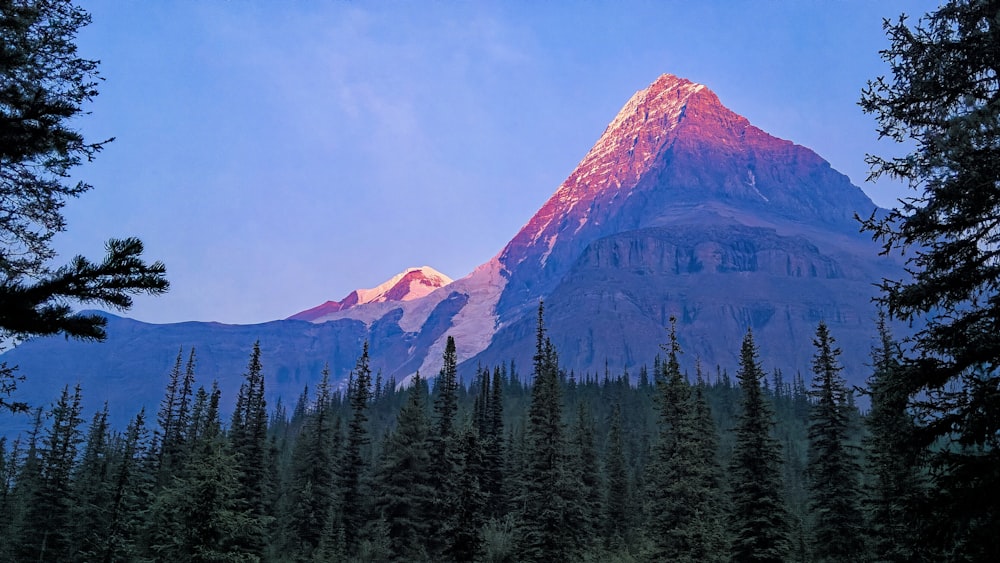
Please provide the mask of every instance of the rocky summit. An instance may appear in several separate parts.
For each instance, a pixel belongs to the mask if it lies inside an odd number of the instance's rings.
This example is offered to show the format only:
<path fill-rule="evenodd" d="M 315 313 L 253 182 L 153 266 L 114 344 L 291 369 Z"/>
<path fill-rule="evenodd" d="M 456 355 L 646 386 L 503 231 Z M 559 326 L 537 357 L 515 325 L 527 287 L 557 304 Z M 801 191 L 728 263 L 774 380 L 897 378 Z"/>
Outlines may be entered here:
<path fill-rule="evenodd" d="M 863 382 L 874 333 L 874 282 L 901 274 L 900 264 L 878 256 L 878 249 L 853 218 L 881 212 L 862 191 L 810 149 L 769 135 L 726 107 L 708 87 L 665 74 L 630 99 L 565 182 L 497 255 L 455 282 L 427 267 L 408 270 L 381 285 L 270 323 L 238 326 L 213 323 L 148 324 L 110 316 L 107 343 L 87 344 L 56 338 L 32 340 L 4 354 L 3 360 L 18 365 L 28 377 L 19 390 L 27 401 L 51 401 L 57 384 L 79 380 L 94 404 L 115 393 L 127 396 L 128 415 L 141 403 L 153 409 L 180 348 L 196 348 L 202 379 L 218 378 L 224 397 L 234 398 L 253 341 L 260 340 L 269 394 L 291 402 L 329 364 L 333 378 L 345 381 L 365 340 L 371 342 L 372 368 L 399 382 L 419 370 L 425 375 L 436 373 L 447 335 L 455 336 L 464 376 L 478 366 L 512 361 L 530 372 L 538 302 L 544 299 L 548 331 L 565 368 L 579 374 L 629 371 L 633 375 L 658 354 L 670 317 L 676 318 L 685 368 L 692 369 L 696 360 L 709 369 L 735 370 L 740 341 L 748 328 L 754 330 L 765 368 L 808 374 L 813 353 L 812 338 L 818 321 L 825 320 L 842 349 L 846 377 L 855 384 Z"/>

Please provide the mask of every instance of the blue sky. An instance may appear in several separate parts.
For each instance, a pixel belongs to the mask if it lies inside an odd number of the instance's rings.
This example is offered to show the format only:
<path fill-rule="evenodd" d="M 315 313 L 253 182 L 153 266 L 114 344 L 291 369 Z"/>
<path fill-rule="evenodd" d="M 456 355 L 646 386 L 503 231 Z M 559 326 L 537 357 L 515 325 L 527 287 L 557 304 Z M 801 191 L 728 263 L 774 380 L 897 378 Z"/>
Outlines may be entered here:
<path fill-rule="evenodd" d="M 628 98 L 667 71 L 709 86 L 727 106 L 770 133 L 813 149 L 885 207 L 904 194 L 900 186 L 866 184 L 865 153 L 894 150 L 876 141 L 875 122 L 855 105 L 865 81 L 887 71 L 877 52 L 887 46 L 881 18 L 928 11 L 935 3 L 922 1 L 806 1 L 494 2 L 437 1 L 155 2 L 84 1 L 94 20 L 78 39 L 82 55 L 102 61 L 102 92 L 78 126 L 93 138 L 117 137 L 97 159 L 77 170 L 96 189 L 66 206 L 68 230 L 56 240 L 63 259 L 78 253 L 97 258 L 107 237 L 135 235 L 144 240 L 149 258 L 165 261 L 173 290 L 163 297 L 140 297 L 128 316 L 153 323 L 192 320 L 250 323 L 282 318 L 359 288 L 374 286 L 409 266 L 429 265 L 456 279 L 496 254 L 569 174 Z"/>

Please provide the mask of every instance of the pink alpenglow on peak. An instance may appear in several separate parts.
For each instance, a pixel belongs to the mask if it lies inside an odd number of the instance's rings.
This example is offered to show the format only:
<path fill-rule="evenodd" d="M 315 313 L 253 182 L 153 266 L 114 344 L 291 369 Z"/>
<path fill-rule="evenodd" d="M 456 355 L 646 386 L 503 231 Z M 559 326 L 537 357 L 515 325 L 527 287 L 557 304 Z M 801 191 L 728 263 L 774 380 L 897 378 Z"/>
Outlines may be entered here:
<path fill-rule="evenodd" d="M 409 301 L 421 298 L 440 288 L 453 283 L 449 277 L 428 266 L 423 266 L 408 269 L 394 276 L 390 279 L 374 288 L 354 290 L 341 301 L 328 301 L 316 307 L 292 315 L 287 319 L 294 320 L 316 321 L 327 315 L 369 303 Z"/>

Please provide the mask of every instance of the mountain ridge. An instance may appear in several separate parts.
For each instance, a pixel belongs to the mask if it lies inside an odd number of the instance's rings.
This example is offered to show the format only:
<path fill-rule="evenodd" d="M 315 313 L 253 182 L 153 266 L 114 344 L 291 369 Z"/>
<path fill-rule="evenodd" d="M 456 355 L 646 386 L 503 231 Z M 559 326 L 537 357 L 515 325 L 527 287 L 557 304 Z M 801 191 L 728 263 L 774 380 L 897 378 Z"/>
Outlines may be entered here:
<path fill-rule="evenodd" d="M 282 320 L 259 325 L 211 326 L 204 324 L 149 325 L 116 319 L 105 350 L 71 366 L 89 378 L 131 370 L 139 377 L 162 377 L 170 368 L 178 345 L 196 346 L 200 355 L 221 354 L 210 366 L 229 388 L 236 386 L 246 360 L 226 338 L 256 334 L 276 376 L 272 393 L 290 399 L 319 377 L 319 367 L 329 363 L 334 381 L 345 381 L 365 340 L 371 342 L 372 368 L 399 382 L 417 371 L 431 377 L 438 371 L 447 336 L 455 336 L 461 371 L 511 361 L 530 367 L 538 302 L 545 299 L 548 332 L 569 371 L 596 373 L 610 367 L 631 372 L 657 355 L 669 317 L 677 317 L 680 341 L 691 354 L 683 361 L 734 368 L 742 334 L 752 327 L 768 367 L 807 372 L 810 368 L 812 334 L 818 321 L 825 319 L 844 350 L 842 358 L 849 381 L 860 384 L 874 333 L 873 282 L 902 273 L 899 263 L 878 256 L 878 246 L 859 232 L 853 214 L 866 216 L 879 208 L 849 179 L 808 148 L 769 135 L 729 109 L 705 86 L 666 73 L 630 98 L 567 179 L 497 254 L 461 279 L 432 282 L 426 270 L 408 280 L 409 269 L 371 290 L 357 290 L 338 302 L 330 301 Z M 62 343 L 46 340 L 17 347 L 4 357 L 43 370 L 47 358 L 69 351 Z M 143 365 L 137 355 L 141 350 L 155 358 Z"/>

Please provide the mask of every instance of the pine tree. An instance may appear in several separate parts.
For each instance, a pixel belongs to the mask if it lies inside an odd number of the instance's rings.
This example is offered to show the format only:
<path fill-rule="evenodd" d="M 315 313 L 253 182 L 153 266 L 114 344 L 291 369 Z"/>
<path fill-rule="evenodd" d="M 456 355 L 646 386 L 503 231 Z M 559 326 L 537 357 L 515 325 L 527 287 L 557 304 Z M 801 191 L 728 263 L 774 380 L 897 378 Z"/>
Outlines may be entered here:
<path fill-rule="evenodd" d="M 77 448 L 81 440 L 81 391 L 78 384 L 71 395 L 67 385 L 50 413 L 51 422 L 42 445 L 40 464 L 40 481 L 30 501 L 20 539 L 20 558 L 33 561 L 64 560 L 69 558 L 71 544 L 70 509 L 74 502 L 71 478 L 77 455 Z"/>
<path fill-rule="evenodd" d="M 584 549 L 597 542 L 600 537 L 603 488 L 601 481 L 600 466 L 596 443 L 596 423 L 585 403 L 581 401 L 578 405 L 575 423 L 570 433 L 568 448 L 567 473 L 566 478 L 575 484 L 576 489 L 569 516 L 574 523 L 573 527 L 579 538 L 579 546 Z"/>
<path fill-rule="evenodd" d="M 358 545 L 360 531 L 368 519 L 367 493 L 368 485 L 366 480 L 368 471 L 366 461 L 365 450 L 370 443 L 367 412 L 371 396 L 371 371 L 369 365 L 368 343 L 366 341 L 352 373 L 352 379 L 349 390 L 349 404 L 351 412 L 343 458 L 340 465 L 339 484 L 341 495 L 341 506 L 346 549 L 350 552 Z"/>
<path fill-rule="evenodd" d="M 324 532 L 330 527 L 329 517 L 334 500 L 336 475 L 334 443 L 334 415 L 331 402 L 329 366 L 325 366 L 317 390 L 316 400 L 309 416 L 305 419 L 302 431 L 295 442 L 291 459 L 288 496 L 289 513 L 286 517 L 286 534 L 292 540 L 285 550 L 295 560 L 308 560 L 318 548 Z"/>
<path fill-rule="evenodd" d="M 435 462 L 431 467 L 432 487 L 437 491 L 429 516 L 432 533 L 428 539 L 429 553 L 435 557 L 441 557 L 454 551 L 454 544 L 459 528 L 464 525 L 457 516 L 460 492 L 457 487 L 461 468 L 461 445 L 455 431 L 455 420 L 458 408 L 458 400 L 457 353 L 454 338 L 449 335 L 442 358 L 442 366 L 434 385 L 434 429 L 431 435 L 431 446 Z"/>
<path fill-rule="evenodd" d="M 486 409 L 488 418 L 485 449 L 485 462 L 487 467 L 483 487 L 488 496 L 487 505 L 487 513 L 494 518 L 500 515 L 506 502 L 506 498 L 504 494 L 504 474 L 503 467 L 505 458 L 504 433 L 504 389 L 505 379 L 502 367 L 494 367 L 492 379 L 492 391 L 490 395 L 490 402 Z"/>
<path fill-rule="evenodd" d="M 227 446 L 219 419 L 220 391 L 214 383 L 210 395 L 201 387 L 196 396 L 196 416 L 192 420 L 190 454 L 182 472 L 167 486 L 159 491 L 150 506 L 145 533 L 145 551 L 148 557 L 161 561 L 220 561 L 247 562 L 260 560 L 256 556 L 246 553 L 244 541 L 248 529 L 256 529 L 259 524 L 252 516 L 239 507 L 240 484 L 236 456 Z"/>
<path fill-rule="evenodd" d="M 659 378 L 659 437 L 648 472 L 647 489 L 648 532 L 652 547 L 652 558 L 684 562 L 723 560 L 725 554 L 722 502 L 719 496 L 719 481 L 714 448 L 714 428 L 704 406 L 697 403 L 690 386 L 680 371 L 678 356 L 681 352 L 676 333 L 676 320 L 671 317 L 667 361 L 661 365 L 662 372 Z"/>
<path fill-rule="evenodd" d="M 266 530 L 273 518 L 267 501 L 269 485 L 268 479 L 271 462 L 268 446 L 266 401 L 264 395 L 264 381 L 260 345 L 258 340 L 253 347 L 243 382 L 240 388 L 229 431 L 229 444 L 236 464 L 235 468 L 239 485 L 237 497 L 237 508 L 245 513 L 251 520 L 252 524 L 243 530 L 244 536 L 235 540 L 248 555 L 262 557 L 267 540 Z"/>
<path fill-rule="evenodd" d="M 34 411 L 32 427 L 27 436 L 22 460 L 15 455 L 20 449 L 16 444 L 10 463 L 13 483 L 11 487 L 7 503 L 7 511 L 4 534 L 0 535 L 0 552 L 10 560 L 15 561 L 20 548 L 22 535 L 30 527 L 26 520 L 33 502 L 41 486 L 42 477 L 41 470 L 41 458 L 43 423 L 42 407 L 38 407 Z"/>
<path fill-rule="evenodd" d="M 891 45 L 881 53 L 892 74 L 869 82 L 859 104 L 877 119 L 879 135 L 904 144 L 907 153 L 893 158 L 869 157 L 873 178 L 885 175 L 908 182 L 916 193 L 883 218 L 873 216 L 863 224 L 889 253 L 899 249 L 908 257 L 906 277 L 882 282 L 882 302 L 891 317 L 921 325 L 895 375 L 918 419 L 912 441 L 928 452 L 931 474 L 930 503 L 908 507 L 926 523 L 920 536 L 921 550 L 944 549 L 943 557 L 972 560 L 1000 560 L 1000 429 L 1000 401 L 996 400 L 1000 380 L 1000 296 L 1000 261 L 998 257 L 1000 202 L 1000 121 L 997 117 L 1000 92 L 996 47 L 1000 42 L 1000 5 L 994 0 L 947 0 L 912 26 L 905 16 L 883 24 Z"/>
<path fill-rule="evenodd" d="M 107 500 L 107 525 L 103 536 L 98 544 L 99 550 L 95 559 L 108 563 L 125 560 L 134 560 L 138 558 L 140 536 L 143 514 L 150 501 L 150 490 L 152 476 L 148 462 L 147 445 L 148 431 L 145 427 L 145 412 L 141 410 L 130 422 L 114 455 L 115 461 L 109 474 L 110 494 Z"/>
<path fill-rule="evenodd" d="M 758 362 L 758 352 L 749 329 L 742 343 L 739 371 L 737 375 L 742 393 L 742 408 L 736 429 L 736 441 L 730 468 L 730 484 L 732 492 L 733 511 L 731 516 L 732 562 L 768 562 L 779 563 L 785 560 L 791 549 L 787 511 L 781 492 L 781 446 L 771 435 L 774 423 L 772 410 L 763 394 L 761 384 L 764 374 Z"/>
<path fill-rule="evenodd" d="M 534 374 L 525 439 L 526 443 L 525 466 L 519 501 L 523 509 L 522 559 L 526 561 L 552 561 L 569 559 L 575 548 L 571 529 L 567 520 L 569 509 L 566 472 L 564 434 L 557 355 L 549 339 L 545 336 L 544 319 L 544 305 L 540 304 L 538 314 L 538 326 L 536 334 L 536 351 L 534 357 Z"/>
<path fill-rule="evenodd" d="M 111 466 L 112 462 L 111 437 L 108 425 L 108 407 L 106 402 L 103 409 L 95 414 L 88 430 L 82 455 L 74 475 L 72 485 L 76 501 L 71 507 L 74 530 L 70 551 L 91 558 L 96 558 L 100 543 L 106 535 L 108 504 L 111 494 Z"/>
<path fill-rule="evenodd" d="M 458 392 L 457 365 L 457 356 L 455 340 L 452 336 L 448 336 L 443 357 L 443 364 L 439 375 L 435 382 L 434 390 L 435 394 L 434 409 L 436 420 L 436 435 L 438 442 L 439 454 L 443 454 L 443 448 L 447 448 L 447 442 L 451 435 L 457 411 Z"/>
<path fill-rule="evenodd" d="M 872 405 L 866 420 L 869 433 L 865 443 L 869 480 L 865 502 L 866 518 L 872 556 L 876 562 L 901 562 L 925 560 L 918 551 L 920 529 L 909 507 L 920 506 L 924 479 L 921 469 L 921 453 L 908 438 L 914 434 L 915 422 L 907 407 L 908 398 L 904 387 L 898 379 L 901 352 L 889 329 L 884 312 L 880 312 L 878 324 L 879 344 L 872 352 L 874 372 L 867 382 Z"/>
<path fill-rule="evenodd" d="M 162 487 L 183 463 L 183 453 L 185 449 L 186 434 L 191 414 L 195 374 L 195 352 L 192 347 L 183 373 L 181 370 L 183 351 L 179 350 L 176 360 L 169 377 L 167 387 L 157 415 L 158 428 L 154 434 L 153 454 L 155 461 L 156 485 Z"/>
<path fill-rule="evenodd" d="M 840 374 L 841 368 L 837 359 L 841 352 L 824 322 L 819 322 L 813 343 L 816 348 L 813 364 L 814 376 L 812 390 L 814 402 L 809 425 L 809 449 L 808 464 L 810 507 L 814 518 L 813 533 L 815 561 L 848 562 L 857 561 L 864 552 L 861 515 L 858 498 L 860 490 L 859 475 L 860 471 L 855 448 L 850 442 L 850 433 L 846 383 Z"/>
<path fill-rule="evenodd" d="M 624 449 L 621 410 L 620 403 L 615 403 L 612 411 L 608 441 L 604 464 L 606 476 L 606 493 L 604 503 L 604 534 L 606 546 L 613 550 L 619 549 L 625 546 L 628 533 L 628 505 L 629 493 L 627 467 Z"/>
<path fill-rule="evenodd" d="M 377 493 L 376 508 L 388 524 L 388 534 L 392 556 L 398 560 L 420 561 L 427 559 L 426 541 L 431 530 L 428 511 L 432 509 L 435 492 L 432 486 L 431 476 L 432 465 L 430 437 L 430 421 L 427 414 L 427 384 L 417 373 L 413 379 L 407 402 L 399 413 L 396 429 L 391 435 L 384 449 L 375 481 Z"/>
<path fill-rule="evenodd" d="M 144 264 L 142 242 L 134 238 L 107 241 L 104 261 L 94 263 L 79 255 L 60 268 L 53 264 L 57 254 L 52 244 L 53 237 L 67 226 L 61 209 L 68 199 L 77 197 L 92 188 L 87 183 L 73 180 L 76 166 L 93 159 L 111 139 L 95 142 L 85 140 L 77 120 L 87 113 L 85 107 L 99 93 L 98 61 L 80 58 L 76 43 L 78 33 L 90 23 L 90 15 L 69 0 L 4 0 L 0 5 L 0 36 L 3 47 L 0 59 L 0 164 L 0 208 L 0 340 L 5 344 L 33 336 L 62 334 L 68 337 L 104 340 L 106 316 L 76 310 L 75 303 L 91 303 L 126 311 L 132 304 L 131 293 L 161 294 L 168 289 L 163 263 Z M 17 380 L 12 368 L 0 363 L 0 389 L 10 391 Z M 0 399 L 0 408 L 18 407 Z"/>
<path fill-rule="evenodd" d="M 173 442 L 178 434 L 177 426 L 181 423 L 176 420 L 180 388 L 182 384 L 182 371 L 183 349 L 179 349 L 178 353 L 173 367 L 168 378 L 167 386 L 157 414 L 158 429 L 154 434 L 155 443 L 154 447 L 158 465 L 162 465 L 167 443 Z"/>
<path fill-rule="evenodd" d="M 457 432 L 455 438 L 456 447 L 460 462 L 455 475 L 453 487 L 455 496 L 453 503 L 454 518 L 450 519 L 447 534 L 450 540 L 445 553 L 447 559 L 457 561 L 471 561 L 475 559 L 480 549 L 480 531 L 486 520 L 486 511 L 487 495 L 482 491 L 481 476 L 485 473 L 484 450 L 478 434 L 471 425 L 466 425 Z"/>

